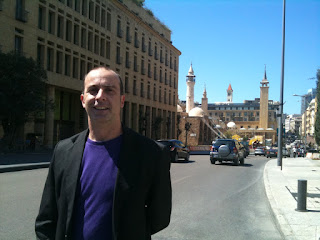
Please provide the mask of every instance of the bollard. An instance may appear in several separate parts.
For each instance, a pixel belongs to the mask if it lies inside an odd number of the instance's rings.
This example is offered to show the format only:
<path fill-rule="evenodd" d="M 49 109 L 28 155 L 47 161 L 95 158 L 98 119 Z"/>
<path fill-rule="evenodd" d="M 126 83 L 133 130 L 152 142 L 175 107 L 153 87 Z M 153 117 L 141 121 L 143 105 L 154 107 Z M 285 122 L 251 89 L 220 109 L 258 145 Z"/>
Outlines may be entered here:
<path fill-rule="evenodd" d="M 306 212 L 307 211 L 306 207 L 307 193 L 307 180 L 303 180 L 301 179 L 299 180 L 298 181 L 298 185 L 297 202 L 297 207 L 296 211 L 302 212 Z"/>

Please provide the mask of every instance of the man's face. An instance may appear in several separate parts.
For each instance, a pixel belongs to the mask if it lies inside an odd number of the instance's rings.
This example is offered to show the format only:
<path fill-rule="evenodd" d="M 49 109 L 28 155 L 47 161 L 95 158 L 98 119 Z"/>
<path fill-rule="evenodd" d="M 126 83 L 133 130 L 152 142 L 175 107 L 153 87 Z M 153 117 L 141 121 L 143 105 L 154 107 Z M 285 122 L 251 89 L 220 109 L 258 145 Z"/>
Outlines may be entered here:
<path fill-rule="evenodd" d="M 92 70 L 87 76 L 85 80 L 84 87 L 84 91 L 81 95 L 82 106 L 84 107 L 88 115 L 88 120 L 92 123 L 111 123 L 111 124 L 115 121 L 120 121 L 120 112 L 124 105 L 125 96 L 120 94 L 120 81 L 117 75 L 112 71 L 101 68 L 100 69 Z"/>

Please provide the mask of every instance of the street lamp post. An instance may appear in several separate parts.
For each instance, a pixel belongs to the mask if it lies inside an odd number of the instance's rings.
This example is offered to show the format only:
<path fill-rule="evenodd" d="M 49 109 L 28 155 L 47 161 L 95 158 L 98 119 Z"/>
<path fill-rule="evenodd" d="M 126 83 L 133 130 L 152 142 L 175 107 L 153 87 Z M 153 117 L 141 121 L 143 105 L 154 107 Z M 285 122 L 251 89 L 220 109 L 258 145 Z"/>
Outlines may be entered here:
<path fill-rule="evenodd" d="M 186 121 L 185 126 L 186 136 L 185 145 L 187 148 L 187 143 L 188 131 L 189 131 L 192 124 Z"/>

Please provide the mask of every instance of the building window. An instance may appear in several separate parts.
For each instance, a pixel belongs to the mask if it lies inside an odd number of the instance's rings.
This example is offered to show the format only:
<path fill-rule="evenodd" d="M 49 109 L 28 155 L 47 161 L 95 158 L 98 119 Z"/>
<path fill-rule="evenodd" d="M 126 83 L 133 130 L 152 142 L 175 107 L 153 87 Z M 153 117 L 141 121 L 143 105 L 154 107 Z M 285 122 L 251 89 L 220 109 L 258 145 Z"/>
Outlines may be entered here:
<path fill-rule="evenodd" d="M 140 97 L 144 97 L 144 84 L 142 81 L 140 84 Z"/>
<path fill-rule="evenodd" d="M 93 21 L 94 19 L 94 4 L 91 0 L 89 3 L 89 19 Z"/>
<path fill-rule="evenodd" d="M 126 29 L 126 39 L 127 43 L 131 43 L 132 42 L 132 38 L 130 34 L 130 26 L 127 26 Z"/>
<path fill-rule="evenodd" d="M 123 32 L 121 28 L 121 20 L 118 19 L 117 22 L 117 36 L 120 38 L 124 37 L 123 36 Z"/>
<path fill-rule="evenodd" d="M 116 62 L 117 64 L 121 64 L 121 59 L 120 46 L 117 46 L 116 53 Z"/>
<path fill-rule="evenodd" d="M 139 44 L 140 44 L 138 39 L 138 35 L 137 31 L 135 31 L 134 40 L 135 43 L 134 44 L 136 48 L 139 48 Z"/>
<path fill-rule="evenodd" d="M 47 48 L 47 70 L 49 71 L 53 71 L 53 49 L 51 48 Z"/>
<path fill-rule="evenodd" d="M 79 75 L 78 77 L 79 65 L 79 59 L 74 57 L 73 60 L 73 78 L 74 78 L 78 79 Z"/>
<path fill-rule="evenodd" d="M 19 36 L 15 36 L 15 40 L 14 45 L 15 49 L 14 47 L 16 53 L 21 54 L 23 53 L 23 38 Z"/>
<path fill-rule="evenodd" d="M 67 41 L 71 42 L 72 30 L 72 25 L 71 21 L 67 20 L 66 23 L 66 35 L 65 33 L 66 39 Z"/>
<path fill-rule="evenodd" d="M 74 37 L 73 38 L 74 44 L 79 45 L 79 25 L 74 25 Z"/>
<path fill-rule="evenodd" d="M 62 16 L 58 16 L 57 25 L 57 35 L 58 37 L 63 38 L 64 26 L 64 20 Z"/>
<path fill-rule="evenodd" d="M 82 0 L 82 14 L 83 16 L 87 16 L 87 0 Z"/>
<path fill-rule="evenodd" d="M 105 39 L 102 39 L 101 37 L 100 42 L 100 56 L 104 57 L 105 55 Z"/>
<path fill-rule="evenodd" d="M 88 44 L 87 49 L 90 51 L 92 51 L 93 47 L 93 34 L 94 33 L 90 32 L 88 34 Z"/>
<path fill-rule="evenodd" d="M 70 76 L 71 59 L 70 55 L 65 54 L 65 75 Z"/>
<path fill-rule="evenodd" d="M 62 62 L 63 64 L 62 60 L 62 56 L 63 58 L 62 53 L 63 52 L 57 51 L 56 56 L 56 73 L 57 73 L 61 74 L 62 72 Z"/>
<path fill-rule="evenodd" d="M 49 10 L 48 23 L 48 31 L 50 34 L 54 34 L 54 29 L 55 17 L 55 13 L 50 11 Z M 59 26 L 59 17 L 58 19 L 58 28 Z"/>
<path fill-rule="evenodd" d="M 97 5 L 96 4 L 95 11 L 95 23 L 99 24 L 100 22 L 100 7 Z"/>
<path fill-rule="evenodd" d="M 109 12 L 107 12 L 107 30 L 110 31 L 111 31 L 111 13 Z"/>
<path fill-rule="evenodd" d="M 41 7 L 39 7 L 38 20 L 38 28 L 42 30 L 45 30 L 45 25 L 46 13 L 45 8 Z"/>
<path fill-rule="evenodd" d="M 131 66 L 129 58 L 129 53 L 130 52 L 126 51 L 126 68 L 130 68 L 130 64 Z"/>
<path fill-rule="evenodd" d="M 85 66 L 86 64 L 84 60 L 81 60 L 80 65 L 80 78 L 84 80 L 84 77 L 86 73 L 86 69 Z"/>
<path fill-rule="evenodd" d="M 136 84 L 136 80 L 134 80 L 133 83 L 133 95 L 137 95 L 137 89 Z"/>
<path fill-rule="evenodd" d="M 125 93 L 129 93 L 129 81 L 128 76 L 125 76 Z"/>
<path fill-rule="evenodd" d="M 86 30 L 87 29 L 83 28 L 81 30 L 81 46 L 82 48 L 86 48 L 86 36 L 87 38 Z"/>
<path fill-rule="evenodd" d="M 106 58 L 109 59 L 110 59 L 110 41 L 107 40 L 106 45 Z"/>
<path fill-rule="evenodd" d="M 101 9 L 101 26 L 104 27 L 106 26 L 106 13 L 104 9 Z"/>
<path fill-rule="evenodd" d="M 95 54 L 99 54 L 99 37 L 100 36 L 96 35 L 95 35 L 94 39 L 95 37 L 94 44 L 94 52 Z"/>
<path fill-rule="evenodd" d="M 43 67 L 44 65 L 44 46 L 39 44 L 37 46 L 37 61 L 39 65 Z"/>
<path fill-rule="evenodd" d="M 27 21 L 27 16 L 28 12 L 25 9 L 25 0 L 16 0 L 16 19 L 20 21 L 25 22 Z"/>

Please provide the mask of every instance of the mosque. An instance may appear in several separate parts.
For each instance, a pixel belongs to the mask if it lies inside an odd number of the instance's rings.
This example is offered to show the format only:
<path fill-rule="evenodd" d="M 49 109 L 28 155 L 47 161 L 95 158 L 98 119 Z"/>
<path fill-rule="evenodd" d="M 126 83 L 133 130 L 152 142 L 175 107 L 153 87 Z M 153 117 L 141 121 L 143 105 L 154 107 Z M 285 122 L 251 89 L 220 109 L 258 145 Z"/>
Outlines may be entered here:
<path fill-rule="evenodd" d="M 195 77 L 193 68 L 191 63 L 186 80 L 187 88 L 186 101 L 179 101 L 177 107 L 177 138 L 189 146 L 210 145 L 213 140 L 217 138 L 234 138 L 242 141 L 246 141 L 250 144 L 272 145 L 276 142 L 277 128 L 277 118 L 276 114 L 279 107 L 279 103 L 268 99 L 269 84 L 265 68 L 264 77 L 260 83 L 260 97 L 253 100 L 246 100 L 242 103 L 233 103 L 233 90 L 230 83 L 227 89 L 227 102 L 222 102 L 208 103 L 206 88 L 204 88 L 203 96 L 200 104 L 194 102 L 194 90 L 196 75 Z"/>

